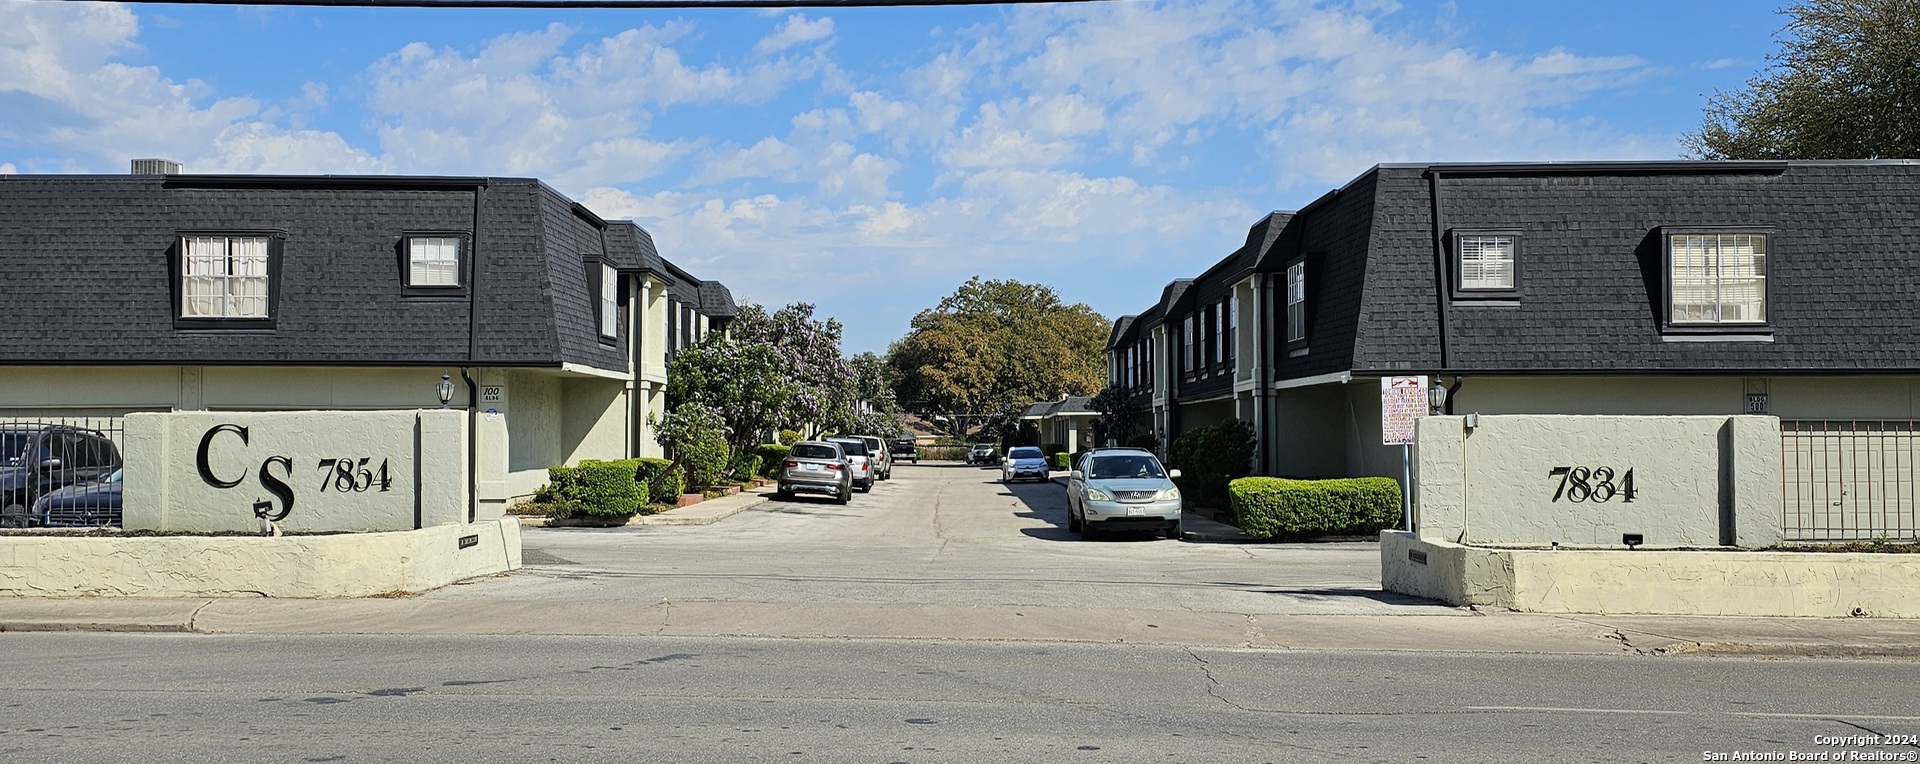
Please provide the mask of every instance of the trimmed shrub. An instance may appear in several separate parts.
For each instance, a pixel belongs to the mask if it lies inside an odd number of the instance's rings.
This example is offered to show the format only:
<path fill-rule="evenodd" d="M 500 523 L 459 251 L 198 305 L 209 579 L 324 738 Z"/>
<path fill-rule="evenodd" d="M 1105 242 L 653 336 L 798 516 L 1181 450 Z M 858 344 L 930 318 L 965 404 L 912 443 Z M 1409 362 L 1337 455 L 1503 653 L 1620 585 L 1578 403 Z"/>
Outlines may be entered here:
<path fill-rule="evenodd" d="M 725 480 L 733 466 L 724 422 L 716 411 L 696 403 L 683 403 L 659 421 L 655 440 L 667 449 L 681 467 L 686 480 L 696 487 L 711 487 Z"/>
<path fill-rule="evenodd" d="M 741 453 L 735 454 L 731 476 L 734 481 L 748 480 L 761 473 L 763 458 L 755 453 Z"/>
<path fill-rule="evenodd" d="M 1175 481 L 1190 506 L 1221 510 L 1230 506 L 1228 488 L 1230 481 L 1247 476 L 1250 472 L 1255 446 L 1252 425 L 1237 419 L 1231 419 L 1183 433 L 1174 440 L 1169 450 L 1166 467 L 1181 470 L 1182 476 Z"/>
<path fill-rule="evenodd" d="M 684 491 L 684 478 L 679 466 L 669 460 L 663 459 L 643 458 L 637 460 L 638 466 L 635 475 L 635 481 L 644 486 L 649 503 L 675 505 Z"/>
<path fill-rule="evenodd" d="M 1048 459 L 1051 469 L 1056 470 L 1065 470 L 1070 469 L 1070 455 L 1063 452 L 1057 452 L 1048 455 Z"/>
<path fill-rule="evenodd" d="M 780 445 L 786 446 L 790 446 L 794 443 L 799 442 L 802 438 L 801 433 L 795 430 L 785 429 L 779 431 L 777 437 Z"/>
<path fill-rule="evenodd" d="M 1043 453 L 1050 459 L 1055 454 L 1068 452 L 1067 448 L 1064 444 L 1056 443 L 1045 443 L 1040 446 Z"/>
<path fill-rule="evenodd" d="M 570 515 L 612 518 L 629 517 L 638 512 L 647 498 L 646 490 L 635 480 L 640 459 L 611 461 L 584 460 L 576 467 L 550 469 L 551 485 Z"/>
<path fill-rule="evenodd" d="M 1248 477 L 1232 481 L 1229 488 L 1232 509 L 1242 529 L 1248 536 L 1261 539 L 1339 535 L 1370 535 L 1397 526 L 1402 517 L 1402 497 L 1399 484 L 1391 478 L 1379 477 L 1313 480 L 1299 480 L 1265 477 Z"/>
<path fill-rule="evenodd" d="M 782 467 L 791 450 L 790 445 L 774 444 L 762 444 L 754 448 L 752 453 L 760 459 L 759 474 L 764 477 L 775 477 Z"/>

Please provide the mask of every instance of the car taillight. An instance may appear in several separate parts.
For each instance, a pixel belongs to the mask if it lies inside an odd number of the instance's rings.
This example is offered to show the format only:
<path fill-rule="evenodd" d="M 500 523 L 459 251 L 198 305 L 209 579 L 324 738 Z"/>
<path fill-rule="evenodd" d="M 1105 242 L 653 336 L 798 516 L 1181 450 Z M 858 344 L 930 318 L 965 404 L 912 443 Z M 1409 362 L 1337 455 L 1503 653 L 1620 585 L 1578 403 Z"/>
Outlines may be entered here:
<path fill-rule="evenodd" d="M 828 466 L 830 470 L 834 471 L 838 471 L 842 469 L 843 465 L 839 463 L 830 463 Z"/>
<path fill-rule="evenodd" d="M 790 460 L 784 462 L 784 468 L 795 468 L 799 467 L 799 462 Z"/>

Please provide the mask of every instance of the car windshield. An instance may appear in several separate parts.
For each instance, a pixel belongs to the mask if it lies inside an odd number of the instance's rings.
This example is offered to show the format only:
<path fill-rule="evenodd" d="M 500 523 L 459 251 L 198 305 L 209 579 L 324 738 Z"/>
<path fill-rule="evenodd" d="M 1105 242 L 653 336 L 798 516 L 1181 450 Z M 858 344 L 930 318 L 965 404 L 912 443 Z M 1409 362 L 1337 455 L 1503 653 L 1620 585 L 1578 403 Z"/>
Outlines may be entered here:
<path fill-rule="evenodd" d="M 819 444 L 797 444 L 792 447 L 791 456 L 799 458 L 834 460 L 840 458 L 840 452 L 832 446 Z"/>
<path fill-rule="evenodd" d="M 1088 476 L 1091 479 L 1165 478 L 1166 474 L 1155 456 L 1143 455 L 1125 455 L 1105 456 L 1093 459 Z"/>
<path fill-rule="evenodd" d="M 1040 449 L 1033 447 L 1017 447 L 1009 451 L 1008 456 L 1013 459 L 1043 459 L 1044 457 Z"/>
<path fill-rule="evenodd" d="M 118 483 L 122 482 L 122 469 L 116 469 L 105 478 L 104 478 L 102 482 L 109 483 Z"/>
<path fill-rule="evenodd" d="M 868 452 L 864 443 L 859 441 L 833 441 L 840 444 L 845 453 L 850 456 L 867 456 Z"/>

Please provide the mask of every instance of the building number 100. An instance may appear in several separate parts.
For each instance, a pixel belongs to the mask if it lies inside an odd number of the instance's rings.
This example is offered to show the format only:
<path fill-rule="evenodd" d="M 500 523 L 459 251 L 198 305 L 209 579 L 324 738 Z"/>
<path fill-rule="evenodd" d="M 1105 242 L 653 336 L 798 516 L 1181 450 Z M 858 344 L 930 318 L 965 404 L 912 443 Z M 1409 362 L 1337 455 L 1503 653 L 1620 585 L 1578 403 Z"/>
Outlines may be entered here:
<path fill-rule="evenodd" d="M 1615 484 L 1616 473 L 1611 467 L 1554 467 L 1549 473 L 1549 477 L 1559 477 L 1560 481 L 1551 501 L 1557 502 L 1564 496 L 1571 502 L 1578 503 L 1590 501 L 1604 504 L 1619 495 L 1625 503 L 1633 502 L 1636 495 L 1633 469 L 1629 468 L 1621 475 L 1619 485 Z"/>

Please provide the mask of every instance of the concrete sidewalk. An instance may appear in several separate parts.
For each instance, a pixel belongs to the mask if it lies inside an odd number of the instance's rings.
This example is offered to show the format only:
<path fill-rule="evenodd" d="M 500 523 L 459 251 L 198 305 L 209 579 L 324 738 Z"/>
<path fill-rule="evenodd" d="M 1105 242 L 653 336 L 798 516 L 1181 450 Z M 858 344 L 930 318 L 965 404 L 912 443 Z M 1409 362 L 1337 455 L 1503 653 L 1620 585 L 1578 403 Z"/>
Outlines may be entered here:
<path fill-rule="evenodd" d="M 455 600 L 421 598 L 301 600 L 257 599 L 20 599 L 0 601 L 0 631 L 87 631 L 239 634 L 514 635 L 669 636 L 1037 641 L 1158 644 L 1278 650 L 1353 650 L 1482 653 L 1607 654 L 1698 654 L 1768 656 L 1920 658 L 1920 620 L 1555 615 L 1477 612 L 1433 607 L 1423 615 L 1276 615 L 1127 609 L 943 604 L 692 602 L 618 603 L 587 601 Z"/>

